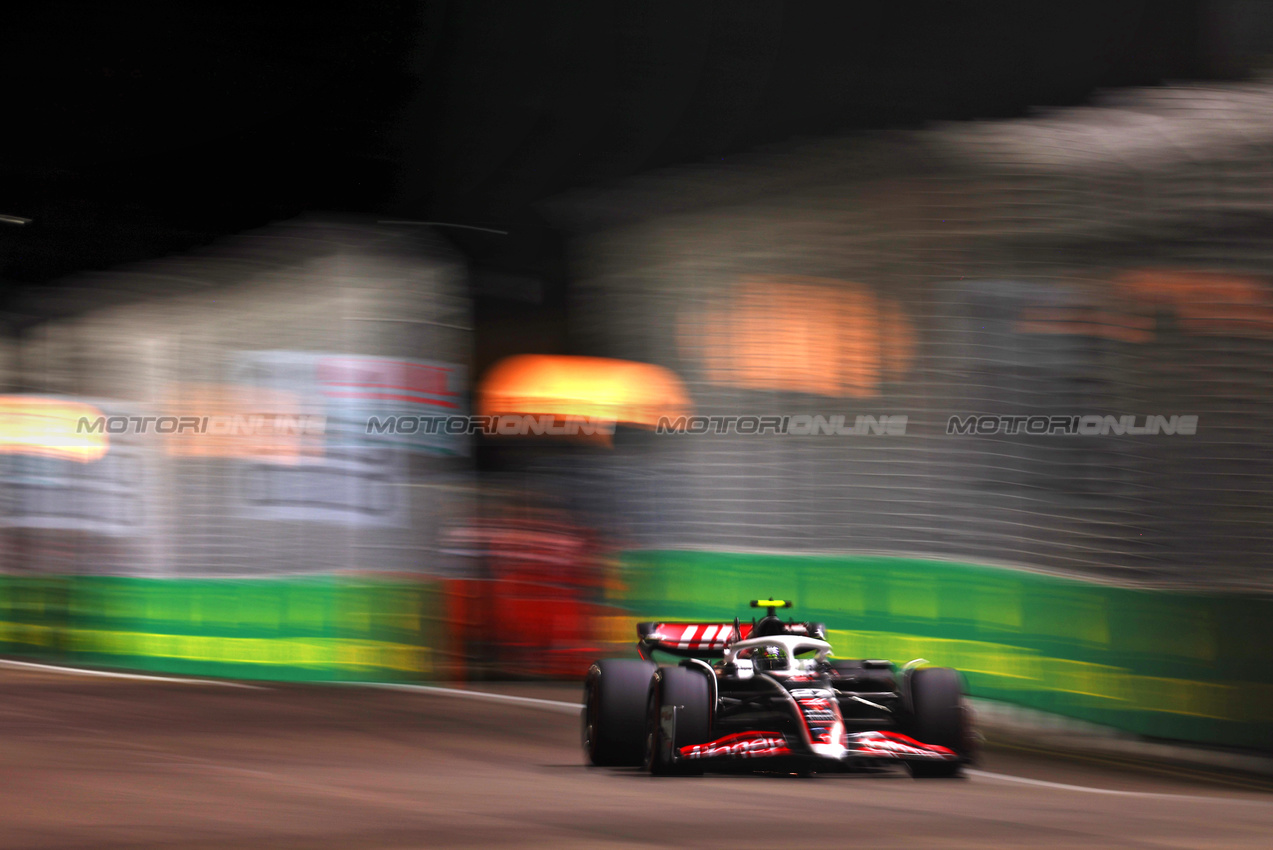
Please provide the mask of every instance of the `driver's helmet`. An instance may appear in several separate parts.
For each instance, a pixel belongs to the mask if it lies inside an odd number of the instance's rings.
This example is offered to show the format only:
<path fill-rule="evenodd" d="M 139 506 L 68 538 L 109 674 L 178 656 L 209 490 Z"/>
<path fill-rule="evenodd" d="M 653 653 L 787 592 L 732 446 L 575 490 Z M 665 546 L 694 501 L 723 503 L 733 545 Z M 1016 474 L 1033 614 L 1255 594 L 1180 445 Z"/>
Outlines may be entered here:
<path fill-rule="evenodd" d="M 773 644 L 759 646 L 752 654 L 753 666 L 756 671 L 761 672 L 779 670 L 786 670 L 788 665 L 784 648 L 780 645 Z"/>

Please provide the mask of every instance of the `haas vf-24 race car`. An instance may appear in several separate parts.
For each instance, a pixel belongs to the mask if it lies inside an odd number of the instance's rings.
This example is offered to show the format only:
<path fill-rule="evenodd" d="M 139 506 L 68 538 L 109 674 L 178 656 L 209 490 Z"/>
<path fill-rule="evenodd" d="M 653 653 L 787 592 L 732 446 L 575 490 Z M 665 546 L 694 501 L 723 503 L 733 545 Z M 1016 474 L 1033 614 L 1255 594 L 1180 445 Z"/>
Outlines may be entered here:
<path fill-rule="evenodd" d="M 972 755 L 974 738 L 960 675 L 954 669 L 925 666 L 921 659 L 898 669 L 885 660 L 834 660 L 822 623 L 782 621 L 774 611 L 792 606 L 784 600 L 754 600 L 751 606 L 769 608 L 766 617 L 751 623 L 638 623 L 638 659 L 602 659 L 591 666 L 584 684 L 583 743 L 592 765 L 643 766 L 655 775 L 698 773 L 710 769 L 738 769 L 804 773 L 849 770 L 874 764 L 903 762 L 915 777 L 955 777 Z"/>

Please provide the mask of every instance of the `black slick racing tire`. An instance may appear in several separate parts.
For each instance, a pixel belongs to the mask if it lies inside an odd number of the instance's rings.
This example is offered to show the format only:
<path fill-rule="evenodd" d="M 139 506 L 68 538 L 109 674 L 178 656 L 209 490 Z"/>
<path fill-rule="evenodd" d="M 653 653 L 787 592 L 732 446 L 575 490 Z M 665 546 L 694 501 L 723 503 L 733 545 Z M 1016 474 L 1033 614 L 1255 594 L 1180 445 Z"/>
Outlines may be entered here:
<path fill-rule="evenodd" d="M 585 756 L 591 764 L 601 766 L 638 766 L 642 764 L 644 753 L 647 700 L 651 681 L 658 666 L 652 662 L 635 659 L 607 659 L 594 662 L 586 676 L 584 686 L 584 709 L 582 721 L 582 737 Z"/>
<path fill-rule="evenodd" d="M 697 763 L 682 761 L 673 762 L 666 757 L 664 734 L 659 720 L 663 706 L 676 706 L 675 739 L 669 743 L 676 750 L 689 745 L 706 743 L 709 739 L 712 707 L 710 684 L 705 674 L 685 667 L 661 667 L 649 687 L 646 718 L 645 765 L 652 775 L 693 775 L 702 773 L 702 768 Z"/>
<path fill-rule="evenodd" d="M 911 775 L 916 778 L 941 778 L 958 776 L 962 771 L 963 760 L 968 754 L 970 734 L 969 719 L 961 677 L 955 669 L 932 667 L 914 670 L 909 676 L 910 713 L 909 734 L 919 742 L 947 747 L 961 756 L 960 761 L 909 762 Z"/>

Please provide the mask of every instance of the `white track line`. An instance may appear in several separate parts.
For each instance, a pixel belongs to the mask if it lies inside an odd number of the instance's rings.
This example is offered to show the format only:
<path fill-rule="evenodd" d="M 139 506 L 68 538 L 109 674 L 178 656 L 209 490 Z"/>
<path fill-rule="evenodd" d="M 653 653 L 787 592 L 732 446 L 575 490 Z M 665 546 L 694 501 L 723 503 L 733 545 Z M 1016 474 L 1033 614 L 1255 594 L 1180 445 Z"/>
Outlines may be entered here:
<path fill-rule="evenodd" d="M 220 686 L 250 689 L 269 690 L 261 686 L 215 679 L 184 678 L 100 670 L 52 665 L 6 659 L 0 659 L 0 666 L 24 669 L 30 669 L 74 675 L 81 675 L 150 681 Z"/>
<path fill-rule="evenodd" d="M 1098 794 L 1133 797 L 1167 799 L 1209 803 L 1214 802 L 1247 803 L 1261 805 L 1271 805 L 1273 801 L 1242 798 L 1165 793 L 1159 792 L 1130 791 L 1089 787 L 1009 775 L 969 768 L 965 768 L 966 774 L 994 781 L 1001 781 L 1071 791 Z"/>
<path fill-rule="evenodd" d="M 488 692 L 432 686 L 392 683 L 362 683 L 352 682 L 347 684 L 386 689 L 425 692 L 446 696 L 463 697 L 520 703 L 557 711 L 577 713 L 583 709 L 583 705 L 579 703 L 543 699 Z"/>
<path fill-rule="evenodd" d="M 971 776 L 989 780 L 1016 783 L 1078 792 L 1131 797 L 1182 800 L 1194 802 L 1222 802 L 1270 805 L 1271 801 L 1240 798 L 1117 790 L 1067 784 L 967 768 L 965 772 Z M 575 703 L 479 691 L 432 686 L 386 683 L 347 683 L 370 687 L 431 693 L 447 696 L 476 698 L 527 704 L 577 714 L 584 706 Z"/>

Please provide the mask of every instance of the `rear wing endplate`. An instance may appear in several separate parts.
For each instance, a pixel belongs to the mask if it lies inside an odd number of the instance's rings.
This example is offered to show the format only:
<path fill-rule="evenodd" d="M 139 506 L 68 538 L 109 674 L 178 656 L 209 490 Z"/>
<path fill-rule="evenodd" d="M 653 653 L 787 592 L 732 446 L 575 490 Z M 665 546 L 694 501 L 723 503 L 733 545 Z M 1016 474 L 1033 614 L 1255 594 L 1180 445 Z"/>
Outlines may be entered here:
<path fill-rule="evenodd" d="M 726 647 L 735 641 L 745 639 L 751 632 L 753 624 L 730 622 L 726 623 L 712 622 L 642 622 L 637 624 L 637 633 L 640 642 L 638 648 L 644 657 L 651 649 L 678 655 L 700 657 L 723 657 Z"/>

